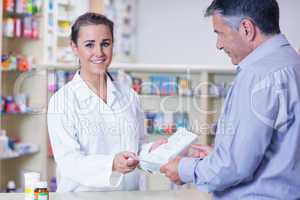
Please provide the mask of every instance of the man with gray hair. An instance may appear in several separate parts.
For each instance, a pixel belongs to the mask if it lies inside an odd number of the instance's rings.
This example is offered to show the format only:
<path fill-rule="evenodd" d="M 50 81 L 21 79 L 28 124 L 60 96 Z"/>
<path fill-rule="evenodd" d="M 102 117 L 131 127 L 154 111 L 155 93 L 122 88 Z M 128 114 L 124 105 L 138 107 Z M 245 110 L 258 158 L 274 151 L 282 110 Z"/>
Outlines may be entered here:
<path fill-rule="evenodd" d="M 214 31 L 217 35 L 217 48 L 226 52 L 233 64 L 237 66 L 238 72 L 225 100 L 223 109 L 218 122 L 214 149 L 205 158 L 177 157 L 161 167 L 161 172 L 178 184 L 193 182 L 199 190 L 212 192 L 215 199 L 258 199 L 262 200 L 273 199 L 300 199 L 300 58 L 296 51 L 292 48 L 284 35 L 280 33 L 279 22 L 279 8 L 276 0 L 214 0 L 206 11 L 206 16 L 212 16 Z"/>

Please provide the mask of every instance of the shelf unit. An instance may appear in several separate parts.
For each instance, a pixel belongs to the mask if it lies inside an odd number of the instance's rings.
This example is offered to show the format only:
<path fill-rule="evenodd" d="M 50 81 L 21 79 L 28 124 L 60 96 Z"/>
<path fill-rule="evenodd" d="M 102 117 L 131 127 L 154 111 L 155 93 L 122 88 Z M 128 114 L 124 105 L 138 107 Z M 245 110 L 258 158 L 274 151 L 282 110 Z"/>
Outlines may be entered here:
<path fill-rule="evenodd" d="M 103 2 L 102 0 L 83 0 L 79 1 L 73 0 L 44 0 L 44 8 L 45 12 L 43 12 L 44 18 L 45 18 L 44 23 L 47 24 L 43 35 L 45 36 L 44 43 L 45 48 L 43 50 L 46 57 L 43 63 L 47 63 L 54 64 L 58 63 L 61 64 L 67 63 L 68 64 L 73 64 L 77 62 L 72 52 L 69 44 L 70 42 L 70 28 L 76 17 L 84 13 L 84 12 L 92 10 L 96 12 L 102 12 Z"/>
<path fill-rule="evenodd" d="M 2 39 L 3 27 L 2 23 L 3 25 L 3 18 L 2 20 L 3 12 L 3 8 L 2 10 L 3 6 L 3 1 L 1 0 L 0 3 L 0 25 L 1 23 L 0 30 L 1 34 L 0 39 L 0 48 L 1 46 L 0 51 L 0 55 L 2 55 Z M 0 66 L 2 69 L 2 63 L 1 61 Z M 0 79 L 1 77 L 1 69 L 0 71 Z M 1 85 L 1 78 L 0 80 L 0 87 Z M 1 125 L 0 127 L 1 129 Z"/>
<path fill-rule="evenodd" d="M 27 113 L 23 113 L 5 114 L 1 116 L 1 127 L 7 131 L 9 137 L 14 138 L 19 138 L 22 142 L 35 144 L 39 145 L 39 152 L 28 156 L 23 157 L 23 155 L 18 159 L 13 159 L 14 157 L 1 161 L 1 188 L 4 188 L 6 184 L 9 180 L 15 180 L 18 187 L 22 185 L 22 174 L 26 171 L 36 171 L 42 173 L 42 178 L 46 180 L 46 174 L 43 174 L 44 168 L 46 167 L 47 159 L 45 155 L 47 152 L 46 143 L 47 145 L 47 139 L 45 135 L 46 130 L 45 121 L 46 120 L 45 115 L 41 112 L 29 112 Z M 37 73 L 37 76 L 33 76 L 32 71 L 28 76 L 26 80 L 22 81 L 22 85 L 18 92 L 27 93 L 30 107 L 40 108 L 47 103 L 45 98 L 46 94 L 44 90 L 40 86 L 41 84 L 45 84 L 46 79 L 42 79 L 42 74 Z M 1 95 L 12 95 L 14 89 L 15 83 L 19 78 L 21 74 L 18 72 L 11 72 L 13 71 L 6 72 L 2 71 L 2 88 Z"/>
<path fill-rule="evenodd" d="M 136 28 L 138 0 L 125 0 L 121 1 L 105 0 L 102 5 L 102 10 L 104 15 L 105 15 L 114 22 L 114 60 L 120 62 L 127 62 L 131 63 L 136 61 Z"/>
<path fill-rule="evenodd" d="M 32 150 L 24 153 L 14 152 L 13 152 L 8 155 L 0 156 L 0 160 L 6 160 L 18 158 L 29 155 L 31 155 L 35 154 L 39 152 L 39 150 Z"/>
<path fill-rule="evenodd" d="M 2 57 L 2 41 L 3 25 L 2 27 L 3 21 L 2 17 L 3 15 L 3 1 L 0 1 L 0 25 L 1 23 L 0 30 L 1 33 L 0 38 L 0 54 Z M 0 71 L 0 90 L 1 92 L 2 84 L 2 71 L 1 69 Z M 4 171 L 3 170 L 3 168 L 1 162 L 0 163 L 0 172 Z M 2 128 L 2 123 L 0 123 L 0 131 Z M 0 66 L 2 70 L 2 63 L 2 62 L 0 62 Z M 2 188 L 2 183 L 0 180 L 1 186 Z M 1 115 L 0 117 L 1 119 Z"/>
<path fill-rule="evenodd" d="M 22 184 L 22 179 L 24 171 L 35 171 L 42 172 L 46 165 L 46 157 L 42 155 L 48 150 L 44 146 L 47 142 L 47 141 L 43 134 L 46 130 L 46 127 L 44 126 L 45 116 L 37 113 L 22 112 L 24 113 L 8 113 L 0 116 L 0 128 L 7 130 L 7 135 L 11 138 L 18 138 L 22 143 L 39 145 L 37 149 L 24 152 L 17 152 L 7 155 L 2 155 L 0 163 L 0 189 L 4 189 L 9 180 L 15 180 L 19 188 Z M 45 95 L 43 90 L 38 86 L 44 82 L 39 78 L 32 76 L 31 72 L 22 73 L 15 70 L 3 71 L 2 64 L 1 62 L 0 75 L 1 84 L 0 91 L 0 96 L 12 96 L 18 93 L 23 93 L 27 95 L 28 99 L 28 105 L 31 107 L 37 107 L 40 105 L 45 105 L 46 99 L 41 98 Z M 42 63 L 44 60 L 44 54 L 39 51 L 43 48 L 43 40 L 42 33 L 44 28 L 43 15 L 39 14 L 32 17 L 38 20 L 38 28 L 39 37 L 35 39 L 19 38 L 14 37 L 10 38 L 4 36 L 2 30 L 0 40 L 2 41 L 0 45 L 1 55 L 6 55 L 10 53 L 19 54 L 29 57 L 32 56 L 34 63 Z M 1 0 L 1 12 L 0 19 L 1 21 L 8 16 L 3 9 L 3 3 Z M 22 18 L 26 15 L 12 15 L 19 18 Z M 42 174 L 42 178 L 45 178 L 45 174 Z M 3 28 L 2 23 L 1 24 L 1 30 Z"/>
<path fill-rule="evenodd" d="M 232 81 L 235 71 L 234 67 L 224 66 L 212 67 L 214 66 L 181 65 L 141 64 L 121 64 L 115 63 L 111 68 L 131 73 L 143 75 L 148 74 L 165 74 L 178 75 L 190 77 L 192 84 L 192 88 L 198 87 L 201 91 L 201 95 L 188 97 L 184 96 L 155 96 L 141 95 L 141 99 L 145 110 L 151 110 L 159 107 L 158 102 L 164 102 L 168 110 L 172 110 L 172 104 L 180 107 L 179 111 L 188 111 L 190 122 L 190 130 L 200 135 L 199 142 L 203 144 L 209 144 L 212 142 L 210 137 L 208 124 L 209 126 L 215 122 L 221 108 L 224 98 L 225 97 L 218 97 L 207 95 L 209 92 L 209 84 L 221 83 L 224 82 L 229 83 Z"/>

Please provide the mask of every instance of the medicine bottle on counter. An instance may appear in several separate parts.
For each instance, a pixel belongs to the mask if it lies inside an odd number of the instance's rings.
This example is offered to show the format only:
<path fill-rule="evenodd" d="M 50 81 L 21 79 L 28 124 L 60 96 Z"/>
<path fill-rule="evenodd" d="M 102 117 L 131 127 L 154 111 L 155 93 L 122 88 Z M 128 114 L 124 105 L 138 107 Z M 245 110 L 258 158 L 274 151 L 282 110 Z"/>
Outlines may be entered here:
<path fill-rule="evenodd" d="M 48 186 L 47 182 L 38 182 L 35 187 L 34 194 L 34 200 L 49 200 L 49 195 Z"/>
<path fill-rule="evenodd" d="M 24 175 L 25 182 L 24 187 L 25 196 L 25 200 L 33 200 L 34 198 L 34 191 L 37 183 L 40 182 L 40 174 L 35 172 L 26 172 Z"/>

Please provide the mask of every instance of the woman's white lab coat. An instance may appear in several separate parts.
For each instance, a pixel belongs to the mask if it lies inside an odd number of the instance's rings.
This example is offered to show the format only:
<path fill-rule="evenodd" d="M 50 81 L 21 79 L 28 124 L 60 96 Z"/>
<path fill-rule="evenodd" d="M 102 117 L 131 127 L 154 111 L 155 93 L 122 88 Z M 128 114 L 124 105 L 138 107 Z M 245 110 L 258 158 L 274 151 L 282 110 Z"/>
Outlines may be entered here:
<path fill-rule="evenodd" d="M 136 170 L 125 175 L 118 173 L 112 171 L 112 165 L 115 154 L 124 151 L 128 151 L 138 153 L 149 151 L 150 144 L 145 145 L 144 116 L 139 103 L 138 97 L 128 85 L 117 81 L 113 81 L 107 76 L 107 103 L 98 97 L 86 84 L 77 72 L 72 80 L 52 96 L 49 103 L 48 112 L 48 127 L 50 138 L 55 160 L 57 164 L 57 174 L 58 192 L 77 191 L 99 191 L 122 190 L 129 190 L 138 189 L 139 176 Z"/>

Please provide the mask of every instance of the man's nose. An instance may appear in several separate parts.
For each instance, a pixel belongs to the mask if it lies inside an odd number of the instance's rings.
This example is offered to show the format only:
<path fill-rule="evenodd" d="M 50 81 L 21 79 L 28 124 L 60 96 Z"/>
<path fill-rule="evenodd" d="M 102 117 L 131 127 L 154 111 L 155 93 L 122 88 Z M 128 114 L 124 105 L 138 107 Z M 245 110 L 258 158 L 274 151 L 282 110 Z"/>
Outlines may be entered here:
<path fill-rule="evenodd" d="M 223 46 L 222 42 L 219 41 L 221 40 L 217 40 L 216 47 L 217 49 L 222 50 L 224 46 Z"/>

